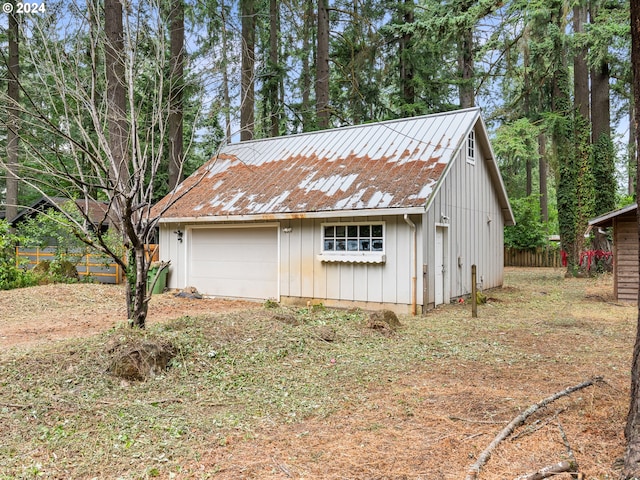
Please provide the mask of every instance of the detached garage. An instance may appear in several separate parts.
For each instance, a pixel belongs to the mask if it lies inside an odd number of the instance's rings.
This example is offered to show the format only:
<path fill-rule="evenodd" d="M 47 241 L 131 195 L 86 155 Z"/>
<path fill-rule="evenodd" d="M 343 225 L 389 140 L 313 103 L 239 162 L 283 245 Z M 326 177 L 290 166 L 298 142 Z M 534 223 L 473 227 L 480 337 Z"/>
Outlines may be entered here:
<path fill-rule="evenodd" d="M 470 265 L 477 264 L 479 281 L 484 289 L 503 285 L 503 227 L 515 222 L 479 109 L 473 109 L 233 144 L 227 146 L 156 205 L 155 210 L 160 216 L 160 259 L 172 261 L 167 285 L 172 288 L 194 287 L 206 295 L 231 298 L 272 299 L 286 303 L 321 302 L 328 306 L 358 306 L 364 308 L 389 308 L 401 313 L 416 312 L 470 293 Z"/>

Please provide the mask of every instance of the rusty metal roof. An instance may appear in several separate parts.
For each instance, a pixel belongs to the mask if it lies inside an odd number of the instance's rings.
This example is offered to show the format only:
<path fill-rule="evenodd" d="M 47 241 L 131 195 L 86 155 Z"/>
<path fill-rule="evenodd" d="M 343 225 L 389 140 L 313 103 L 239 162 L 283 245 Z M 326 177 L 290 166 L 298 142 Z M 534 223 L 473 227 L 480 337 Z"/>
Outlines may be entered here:
<path fill-rule="evenodd" d="M 478 108 L 445 113 L 238 143 L 225 146 L 218 155 L 204 165 L 155 206 L 164 210 L 161 221 L 194 220 L 276 216 L 280 217 L 303 216 L 311 212 L 348 212 L 367 214 L 383 209 L 401 213 L 422 211 L 447 167 L 480 117 Z"/>

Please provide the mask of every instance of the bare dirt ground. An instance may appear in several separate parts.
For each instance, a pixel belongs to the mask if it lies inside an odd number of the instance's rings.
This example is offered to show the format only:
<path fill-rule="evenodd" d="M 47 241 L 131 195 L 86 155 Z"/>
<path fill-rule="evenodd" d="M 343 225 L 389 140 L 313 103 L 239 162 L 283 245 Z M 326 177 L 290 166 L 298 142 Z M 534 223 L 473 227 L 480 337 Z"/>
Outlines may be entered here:
<path fill-rule="evenodd" d="M 29 288 L 0 292 L 0 349 L 15 346 L 29 346 L 61 339 L 87 337 L 104 331 L 126 321 L 126 304 L 123 286 L 94 284 L 53 284 Z M 171 292 L 153 296 L 150 305 L 148 320 L 149 325 L 186 315 L 194 316 L 211 314 L 256 307 L 256 303 L 236 300 L 176 298 Z"/>

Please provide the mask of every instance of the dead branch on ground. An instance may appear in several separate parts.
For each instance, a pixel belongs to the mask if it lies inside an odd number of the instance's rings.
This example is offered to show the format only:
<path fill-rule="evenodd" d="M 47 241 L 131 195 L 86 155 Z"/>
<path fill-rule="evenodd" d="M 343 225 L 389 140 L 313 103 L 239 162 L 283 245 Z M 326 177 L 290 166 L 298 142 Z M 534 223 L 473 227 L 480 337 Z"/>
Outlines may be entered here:
<path fill-rule="evenodd" d="M 480 470 L 489 459 L 491 455 L 500 443 L 510 436 L 516 428 L 524 423 L 526 419 L 537 411 L 560 398 L 568 395 L 602 381 L 602 377 L 596 377 L 556 393 L 531 406 L 526 410 L 515 418 L 500 432 L 483 452 L 478 457 L 475 463 L 469 469 L 465 480 L 476 480 Z"/>
<path fill-rule="evenodd" d="M 535 472 L 519 476 L 514 480 L 542 480 L 549 477 L 562 473 L 569 472 L 576 472 L 577 466 L 573 462 L 569 461 L 563 461 L 556 464 L 547 466 L 540 469 Z"/>
<path fill-rule="evenodd" d="M 540 430 L 552 422 L 555 417 L 556 420 L 559 414 L 566 410 L 566 408 L 563 408 L 556 411 L 553 417 L 544 421 L 538 419 L 525 429 L 512 437 L 511 440 L 512 442 L 522 437 L 533 434 Z"/>

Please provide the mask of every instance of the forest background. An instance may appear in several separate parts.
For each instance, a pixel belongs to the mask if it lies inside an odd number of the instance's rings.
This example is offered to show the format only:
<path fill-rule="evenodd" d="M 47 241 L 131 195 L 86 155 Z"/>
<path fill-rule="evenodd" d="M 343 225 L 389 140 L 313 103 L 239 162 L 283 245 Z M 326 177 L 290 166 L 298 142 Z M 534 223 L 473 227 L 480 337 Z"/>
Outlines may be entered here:
<path fill-rule="evenodd" d="M 165 0 L 49 1 L 23 4 L 12 0 L 4 2 L 0 35 L 0 196 L 7 220 L 41 196 L 84 200 L 87 206 L 53 219 L 71 229 L 73 236 L 115 258 L 129 273 L 131 318 L 141 315 L 147 270 L 142 247 L 151 239 L 158 219 L 146 207 L 162 197 L 226 143 L 425 114 L 475 106 L 482 106 L 518 225 L 506 230 L 506 245 L 527 249 L 547 244 L 549 234 L 559 234 L 570 274 L 578 272 L 580 251 L 606 247 L 606 237 L 584 238 L 588 219 L 635 201 L 635 160 L 631 67 L 629 1 L 620 0 Z M 123 243 L 100 235 L 101 226 L 86 214 L 91 201 L 108 202 L 109 210 L 102 221 L 115 224 Z M 131 255 L 123 257 L 116 244 L 121 243 Z"/>

